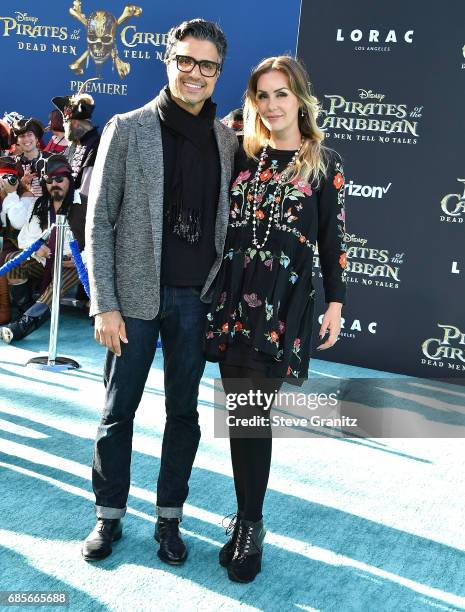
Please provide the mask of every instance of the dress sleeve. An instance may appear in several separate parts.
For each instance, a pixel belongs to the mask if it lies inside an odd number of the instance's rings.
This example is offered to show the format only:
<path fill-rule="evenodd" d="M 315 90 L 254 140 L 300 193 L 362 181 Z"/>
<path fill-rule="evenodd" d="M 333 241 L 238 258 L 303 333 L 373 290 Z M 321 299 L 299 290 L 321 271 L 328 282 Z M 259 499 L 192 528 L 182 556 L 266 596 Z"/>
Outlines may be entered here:
<path fill-rule="evenodd" d="M 332 152 L 327 171 L 327 176 L 323 178 L 318 200 L 318 230 L 317 241 L 326 303 L 333 302 L 345 303 L 346 289 L 346 268 L 347 264 L 345 239 L 344 174 L 341 158 L 337 153 Z"/>

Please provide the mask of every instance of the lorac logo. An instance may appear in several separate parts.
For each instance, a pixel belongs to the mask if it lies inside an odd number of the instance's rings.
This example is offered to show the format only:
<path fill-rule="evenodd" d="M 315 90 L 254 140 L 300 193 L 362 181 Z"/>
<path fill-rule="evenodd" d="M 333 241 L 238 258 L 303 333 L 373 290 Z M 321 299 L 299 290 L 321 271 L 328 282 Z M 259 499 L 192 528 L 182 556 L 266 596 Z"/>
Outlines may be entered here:
<path fill-rule="evenodd" d="M 441 209 L 444 214 L 440 216 L 440 221 L 450 223 L 463 223 L 465 214 L 465 179 L 458 178 L 457 181 L 464 184 L 463 194 L 454 193 L 445 195 L 441 201 Z"/>
<path fill-rule="evenodd" d="M 422 344 L 422 352 L 425 357 L 421 359 L 421 364 L 436 367 L 444 367 L 446 360 L 448 369 L 459 370 L 465 370 L 465 334 L 457 326 L 438 324 L 438 328 L 442 329 L 440 337 L 426 339 Z"/>
<path fill-rule="evenodd" d="M 82 75 L 89 64 L 89 57 L 94 61 L 98 72 L 102 65 L 111 58 L 114 67 L 117 71 L 120 79 L 124 79 L 130 72 L 130 64 L 120 59 L 116 42 L 117 28 L 131 18 L 140 16 L 143 8 L 133 5 L 127 5 L 119 18 L 115 18 L 113 14 L 104 10 L 98 10 L 92 13 L 87 17 L 82 11 L 81 0 L 74 0 L 73 5 L 69 10 L 70 14 L 86 27 L 88 48 L 77 60 L 69 65 L 70 69 L 78 75 Z"/>
<path fill-rule="evenodd" d="M 390 44 L 396 44 L 400 42 L 411 44 L 413 43 L 414 30 L 409 30 L 399 33 L 393 29 L 386 31 L 381 31 L 376 29 L 372 29 L 365 31 L 357 28 L 347 32 L 342 28 L 337 29 L 336 42 L 343 42 L 347 39 L 357 44 L 353 47 L 357 51 L 380 52 L 389 52 L 391 49 Z M 366 42 L 369 45 L 365 46 Z"/>

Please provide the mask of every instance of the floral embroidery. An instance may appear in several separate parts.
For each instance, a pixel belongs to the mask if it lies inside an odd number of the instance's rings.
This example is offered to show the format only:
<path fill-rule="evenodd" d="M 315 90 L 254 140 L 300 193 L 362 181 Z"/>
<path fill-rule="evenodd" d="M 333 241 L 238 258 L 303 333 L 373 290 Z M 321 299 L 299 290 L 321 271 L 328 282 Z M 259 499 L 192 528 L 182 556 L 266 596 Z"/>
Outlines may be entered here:
<path fill-rule="evenodd" d="M 245 301 L 248 305 L 250 308 L 254 308 L 258 307 L 262 305 L 262 301 L 258 299 L 258 298 L 255 292 L 251 294 L 244 294 L 243 297 Z"/>
<path fill-rule="evenodd" d="M 333 158 L 325 184 L 324 192 L 316 191 L 312 185 L 298 177 L 283 182 L 281 191 L 274 193 L 285 159 L 273 160 L 268 157 L 260 167 L 256 196 L 256 213 L 252 206 L 255 184 L 251 185 L 251 179 L 255 172 L 247 169 L 240 172 L 232 184 L 227 247 L 224 254 L 226 274 L 225 283 L 218 296 L 215 308 L 208 316 L 207 339 L 217 353 L 226 351 L 229 343 L 236 341 L 238 336 L 249 339 L 246 345 L 259 352 L 265 351 L 277 366 L 282 362 L 282 374 L 289 377 L 305 376 L 308 363 L 307 330 L 302 327 L 303 323 L 286 319 L 287 301 L 295 289 L 300 289 L 299 299 L 314 300 L 315 294 L 311 279 L 312 255 L 316 250 L 317 216 L 320 205 L 329 206 L 327 210 L 334 214 L 332 227 L 336 227 L 337 234 L 333 265 L 342 281 L 346 281 L 347 247 L 345 243 L 344 172 L 338 157 Z M 272 204 L 274 209 L 270 227 L 275 234 L 282 233 L 281 248 L 273 250 L 272 241 L 263 249 L 238 245 L 248 245 L 254 213 L 262 234 L 268 226 L 269 214 Z M 255 285 L 250 272 L 242 277 L 247 283 L 237 297 L 235 303 L 231 303 L 234 282 L 240 282 L 241 270 L 245 270 L 253 265 Z M 280 302 L 274 296 L 278 288 L 284 292 L 286 308 L 281 311 Z M 238 273 L 239 279 L 230 279 L 227 274 Z M 238 228 L 238 232 L 229 233 L 233 228 Z M 279 278 L 279 285 L 274 284 Z"/>
<path fill-rule="evenodd" d="M 232 185 L 232 190 L 233 190 L 241 183 L 246 181 L 250 178 L 251 174 L 252 173 L 248 170 L 244 171 L 241 171 Z"/>
<path fill-rule="evenodd" d="M 339 172 L 334 176 L 333 183 L 334 187 L 338 190 L 344 185 L 345 181 L 343 174 L 340 172 Z"/>
<path fill-rule="evenodd" d="M 273 315 L 273 305 L 268 303 L 267 298 L 265 301 L 265 308 L 266 320 L 271 320 Z"/>
<path fill-rule="evenodd" d="M 278 347 L 279 345 L 279 334 L 275 331 L 274 330 L 269 333 L 266 333 L 264 334 L 266 339 L 270 342 L 274 344 Z"/>
<path fill-rule="evenodd" d="M 304 194 L 308 196 L 311 196 L 313 192 L 308 182 L 306 182 L 300 178 L 296 176 L 291 182 L 297 189 L 299 191 Z"/>
<path fill-rule="evenodd" d="M 216 312 L 217 312 L 224 308 L 224 305 L 226 301 L 227 294 L 226 292 L 222 292 L 220 296 L 218 304 L 216 308 Z"/>

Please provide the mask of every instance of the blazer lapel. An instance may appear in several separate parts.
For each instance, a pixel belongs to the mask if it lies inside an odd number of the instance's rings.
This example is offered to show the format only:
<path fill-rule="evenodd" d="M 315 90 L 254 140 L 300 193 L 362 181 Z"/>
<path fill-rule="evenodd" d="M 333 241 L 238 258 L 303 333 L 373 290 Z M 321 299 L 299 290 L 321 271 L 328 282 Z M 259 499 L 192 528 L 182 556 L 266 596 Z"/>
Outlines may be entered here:
<path fill-rule="evenodd" d="M 214 125 L 214 130 L 218 148 L 221 168 L 221 175 L 220 190 L 215 231 L 215 244 L 218 255 L 222 253 L 226 234 L 229 214 L 229 188 L 234 160 L 234 154 L 222 127 L 216 119 Z"/>
<path fill-rule="evenodd" d="M 145 179 L 151 194 L 163 188 L 163 164 L 154 164 L 154 157 L 158 152 L 162 152 L 162 143 L 161 130 L 157 107 L 157 98 L 144 106 L 139 118 L 137 128 L 137 135 L 138 151 Z"/>

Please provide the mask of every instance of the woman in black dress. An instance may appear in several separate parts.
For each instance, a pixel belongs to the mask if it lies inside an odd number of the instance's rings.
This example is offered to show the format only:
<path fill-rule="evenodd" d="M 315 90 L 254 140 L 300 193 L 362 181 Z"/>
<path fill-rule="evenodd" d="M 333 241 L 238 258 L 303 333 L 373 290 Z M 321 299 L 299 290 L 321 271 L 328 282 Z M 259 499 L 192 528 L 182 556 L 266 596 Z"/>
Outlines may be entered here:
<path fill-rule="evenodd" d="M 310 93 L 308 76 L 303 66 L 291 57 L 281 56 L 263 60 L 253 71 L 248 84 L 245 103 L 244 148 L 236 161 L 235 179 L 231 187 L 231 208 L 223 264 L 218 275 L 206 330 L 206 355 L 208 360 L 219 362 L 225 393 L 274 392 L 285 381 L 301 383 L 308 375 L 314 302 L 312 271 L 317 242 L 327 308 L 320 330 L 320 338 L 330 335 L 317 349 L 327 349 L 336 342 L 340 329 L 341 310 L 345 298 L 346 262 L 343 167 L 339 155 L 323 146 L 324 133 L 317 127 L 318 101 Z M 230 580 L 245 582 L 253 580 L 261 568 L 262 549 L 264 534 L 262 510 L 269 475 L 271 456 L 271 427 L 257 428 L 254 437 L 236 437 L 230 432 L 231 455 L 238 508 L 232 537 L 220 552 L 220 564 L 227 567 Z"/>

